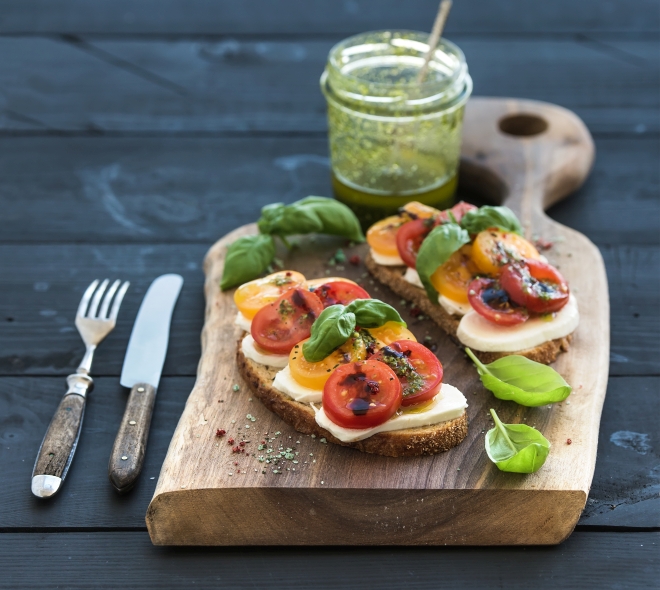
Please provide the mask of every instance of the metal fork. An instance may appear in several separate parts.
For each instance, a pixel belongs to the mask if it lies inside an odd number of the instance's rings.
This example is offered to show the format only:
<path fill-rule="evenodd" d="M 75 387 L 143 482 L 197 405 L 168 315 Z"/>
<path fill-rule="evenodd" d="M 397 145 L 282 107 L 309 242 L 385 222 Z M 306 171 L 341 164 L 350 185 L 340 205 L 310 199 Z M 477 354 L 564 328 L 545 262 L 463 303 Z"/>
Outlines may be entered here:
<path fill-rule="evenodd" d="M 89 375 L 95 349 L 98 345 L 114 328 L 121 303 L 130 283 L 117 280 L 107 289 L 110 280 L 106 279 L 99 285 L 99 280 L 93 281 L 84 293 L 77 311 L 75 324 L 86 347 L 86 351 L 77 372 L 67 377 L 68 389 L 61 401 L 53 417 L 40 447 L 33 471 L 31 489 L 33 494 L 41 499 L 53 496 L 59 489 L 67 473 L 74 455 L 80 434 L 85 407 L 87 393 L 93 389 L 93 380 Z"/>

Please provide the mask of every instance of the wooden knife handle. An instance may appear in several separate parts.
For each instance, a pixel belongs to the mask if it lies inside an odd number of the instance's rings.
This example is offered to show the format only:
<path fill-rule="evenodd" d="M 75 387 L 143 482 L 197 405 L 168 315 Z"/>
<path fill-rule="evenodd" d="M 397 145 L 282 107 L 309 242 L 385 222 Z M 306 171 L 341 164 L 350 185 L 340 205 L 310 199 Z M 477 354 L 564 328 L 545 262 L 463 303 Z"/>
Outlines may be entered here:
<path fill-rule="evenodd" d="M 108 471 L 109 479 L 116 490 L 121 494 L 125 493 L 131 490 L 142 470 L 157 388 L 145 383 L 138 383 L 131 390 L 124 415 L 116 438 L 113 447 L 109 462 Z"/>
<path fill-rule="evenodd" d="M 31 488 L 34 495 L 40 498 L 47 498 L 52 496 L 59 490 L 71 464 L 77 445 L 81 430 L 86 402 L 86 394 L 93 388 L 93 380 L 86 374 L 73 374 L 66 379 L 69 387 L 62 399 L 50 423 L 39 450 L 33 471 Z"/>

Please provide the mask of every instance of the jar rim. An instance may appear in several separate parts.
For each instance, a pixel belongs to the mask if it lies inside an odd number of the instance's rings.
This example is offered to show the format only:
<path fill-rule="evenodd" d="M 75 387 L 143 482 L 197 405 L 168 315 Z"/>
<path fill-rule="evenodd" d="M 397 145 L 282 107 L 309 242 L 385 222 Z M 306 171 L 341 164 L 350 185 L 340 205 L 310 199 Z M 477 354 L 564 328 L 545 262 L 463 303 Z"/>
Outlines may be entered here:
<path fill-rule="evenodd" d="M 420 84 L 416 76 L 406 81 L 377 81 L 353 74 L 347 65 L 359 63 L 351 60 L 351 56 L 360 55 L 362 62 L 376 57 L 404 61 L 412 69 L 421 67 L 425 55 L 428 50 L 428 34 L 410 30 L 380 30 L 361 33 L 343 40 L 335 45 L 329 52 L 327 66 L 329 77 L 341 82 L 346 88 L 335 88 L 331 82 L 332 90 L 350 101 L 355 100 L 381 106 L 394 105 L 422 106 L 427 104 L 454 98 L 452 93 L 464 86 L 463 82 L 467 75 L 467 66 L 464 54 L 458 46 L 445 38 L 440 39 L 430 62 L 430 71 L 442 72 L 442 78 L 429 76 Z M 368 93 L 364 93 L 364 86 L 368 87 Z M 374 57 L 368 57 L 371 51 Z M 395 89 L 399 94 L 392 94 Z"/>

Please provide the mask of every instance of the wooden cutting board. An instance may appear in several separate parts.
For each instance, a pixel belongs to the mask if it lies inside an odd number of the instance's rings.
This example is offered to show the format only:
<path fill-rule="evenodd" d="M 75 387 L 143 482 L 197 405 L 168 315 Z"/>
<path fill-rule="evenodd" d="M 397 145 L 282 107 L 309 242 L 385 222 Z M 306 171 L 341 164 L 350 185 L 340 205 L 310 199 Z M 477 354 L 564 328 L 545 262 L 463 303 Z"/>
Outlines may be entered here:
<path fill-rule="evenodd" d="M 305 241 L 289 255 L 282 252 L 286 268 L 301 270 L 309 279 L 330 273 L 360 280 L 371 294 L 398 307 L 419 340 L 430 335 L 445 369 L 445 381 L 458 387 L 468 397 L 469 434 L 462 444 L 445 454 L 413 458 L 394 458 L 369 455 L 299 434 L 260 404 L 241 380 L 233 358 L 241 331 L 234 326 L 233 292 L 221 293 L 219 285 L 227 243 L 256 231 L 254 224 L 238 228 L 211 247 L 205 261 L 206 319 L 202 334 L 202 351 L 197 380 L 172 439 L 146 519 L 152 542 L 158 545 L 494 545 L 557 544 L 570 535 L 584 507 L 594 472 L 600 416 L 608 377 L 609 341 L 609 306 L 607 280 L 601 255 L 595 246 L 582 235 L 549 219 L 542 211 L 579 187 L 589 172 L 594 154 L 592 139 L 582 122 L 573 113 L 551 104 L 513 99 L 473 98 L 467 105 L 460 184 L 514 208 L 520 217 L 528 237 L 538 236 L 554 243 L 545 255 L 564 273 L 578 299 L 582 319 L 569 352 L 561 355 L 555 367 L 575 389 L 567 401 L 550 407 L 528 408 L 494 398 L 481 384 L 473 366 L 453 343 L 428 320 L 414 319 L 387 288 L 372 283 L 362 264 L 337 271 L 326 263 L 342 242 L 331 237 Z M 484 452 L 484 432 L 490 428 L 488 409 L 494 407 L 504 422 L 534 425 L 552 442 L 551 452 L 543 468 L 532 476 L 499 472 Z M 294 459 L 277 468 L 258 459 L 268 448 L 289 450 Z M 233 453 L 228 437 L 245 442 L 246 453 Z M 366 245 L 345 249 L 346 255 L 366 253 Z M 216 438 L 216 429 L 226 429 L 226 437 Z"/>

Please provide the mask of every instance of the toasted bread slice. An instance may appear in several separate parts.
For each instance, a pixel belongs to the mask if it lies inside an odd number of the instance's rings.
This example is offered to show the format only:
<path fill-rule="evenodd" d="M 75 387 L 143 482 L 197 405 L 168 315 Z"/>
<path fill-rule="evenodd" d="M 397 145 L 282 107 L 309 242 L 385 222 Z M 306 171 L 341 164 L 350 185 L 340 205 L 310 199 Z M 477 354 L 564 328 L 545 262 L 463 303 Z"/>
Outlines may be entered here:
<path fill-rule="evenodd" d="M 457 445 L 467 436 L 468 428 L 467 412 L 463 413 L 460 417 L 434 425 L 375 434 L 364 440 L 349 443 L 340 441 L 329 432 L 318 425 L 315 420 L 315 412 L 309 404 L 298 402 L 274 388 L 272 382 L 278 370 L 256 363 L 244 356 L 239 339 L 236 357 L 239 371 L 254 394 L 267 408 L 279 416 L 298 431 L 305 434 L 313 434 L 335 444 L 355 448 L 364 452 L 394 457 L 405 456 L 430 455 L 449 450 Z"/>
<path fill-rule="evenodd" d="M 448 314 L 443 307 L 430 301 L 424 290 L 404 280 L 406 266 L 385 266 L 377 264 L 370 253 L 365 259 L 365 264 L 370 273 L 380 282 L 387 286 L 394 292 L 407 300 L 412 302 L 445 331 L 459 347 L 463 347 L 457 337 L 457 331 L 460 320 L 460 316 Z M 533 348 L 512 352 L 488 352 L 473 350 L 474 354 L 484 363 L 489 363 L 499 358 L 514 354 L 524 356 L 539 363 L 548 364 L 554 362 L 559 354 L 568 350 L 572 335 L 548 341 Z"/>

